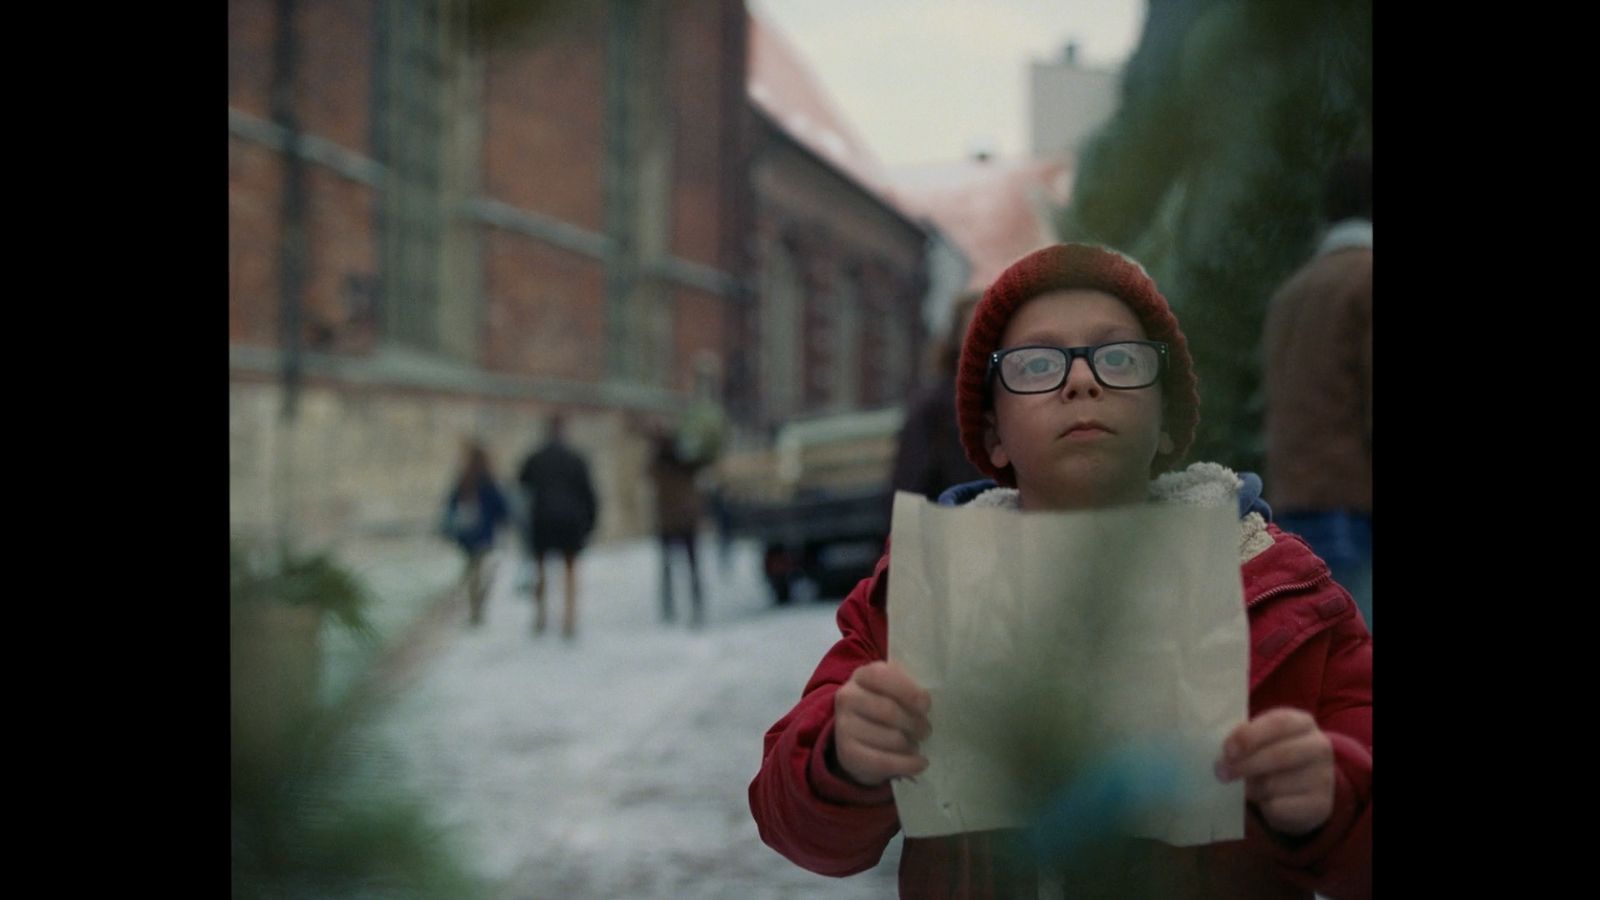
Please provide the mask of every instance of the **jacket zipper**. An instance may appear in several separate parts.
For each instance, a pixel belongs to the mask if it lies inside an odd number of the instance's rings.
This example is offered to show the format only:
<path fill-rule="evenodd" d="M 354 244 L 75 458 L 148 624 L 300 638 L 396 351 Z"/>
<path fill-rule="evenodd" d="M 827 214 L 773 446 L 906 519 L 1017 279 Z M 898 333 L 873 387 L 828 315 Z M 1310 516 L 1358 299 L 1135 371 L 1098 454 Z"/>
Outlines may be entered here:
<path fill-rule="evenodd" d="M 1274 587 L 1257 595 L 1246 603 L 1246 608 L 1252 607 L 1273 597 L 1289 592 L 1308 589 L 1327 581 L 1331 581 L 1331 573 L 1327 573 L 1318 576 L 1308 581 L 1297 582 Z"/>

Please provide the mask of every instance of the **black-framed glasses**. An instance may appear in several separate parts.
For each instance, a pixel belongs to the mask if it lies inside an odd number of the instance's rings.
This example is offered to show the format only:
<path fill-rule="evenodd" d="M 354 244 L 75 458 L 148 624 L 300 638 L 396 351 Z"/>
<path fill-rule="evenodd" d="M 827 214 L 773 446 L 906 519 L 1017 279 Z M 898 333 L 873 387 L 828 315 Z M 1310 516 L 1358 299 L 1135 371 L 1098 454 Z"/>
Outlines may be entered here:
<path fill-rule="evenodd" d="M 1065 382 L 1072 363 L 1078 356 L 1085 359 L 1096 382 L 1105 388 L 1122 390 L 1146 388 L 1158 383 L 1167 366 L 1168 344 L 1156 341 L 1117 341 L 1092 346 L 1058 347 L 1040 345 L 1017 347 L 995 351 L 990 354 L 988 376 L 992 379 L 997 372 L 1006 390 L 1018 394 L 1044 393 L 1059 389 Z"/>

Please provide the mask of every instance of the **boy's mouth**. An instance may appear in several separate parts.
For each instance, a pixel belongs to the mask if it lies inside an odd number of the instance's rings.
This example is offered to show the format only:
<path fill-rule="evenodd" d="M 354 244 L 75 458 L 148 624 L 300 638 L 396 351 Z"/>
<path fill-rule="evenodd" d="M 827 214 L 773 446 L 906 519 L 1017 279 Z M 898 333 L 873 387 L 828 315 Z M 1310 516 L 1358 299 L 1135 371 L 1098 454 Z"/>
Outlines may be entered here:
<path fill-rule="evenodd" d="M 1060 437 L 1088 437 L 1097 434 L 1109 434 L 1114 433 L 1111 429 L 1101 423 L 1091 420 L 1074 423 L 1061 432 Z"/>

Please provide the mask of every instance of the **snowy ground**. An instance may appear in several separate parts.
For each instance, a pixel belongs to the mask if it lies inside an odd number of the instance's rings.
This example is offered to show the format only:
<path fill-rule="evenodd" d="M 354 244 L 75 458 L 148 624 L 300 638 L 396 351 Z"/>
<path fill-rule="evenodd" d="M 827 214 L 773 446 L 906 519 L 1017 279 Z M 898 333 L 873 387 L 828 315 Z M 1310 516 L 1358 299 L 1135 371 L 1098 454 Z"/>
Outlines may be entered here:
<path fill-rule="evenodd" d="M 763 732 L 797 701 L 802 685 L 836 636 L 833 602 L 810 602 L 774 608 L 757 575 L 754 548 L 737 546 L 729 570 L 721 571 L 712 541 L 706 540 L 701 561 L 708 594 L 708 623 L 697 631 L 686 625 L 687 583 L 680 584 L 678 625 L 659 622 L 657 548 L 645 540 L 592 548 L 579 563 L 579 636 L 570 643 L 559 637 L 559 603 L 551 603 L 551 629 L 537 638 L 530 634 L 531 602 L 514 593 L 515 565 L 501 566 L 483 627 L 474 630 L 457 620 L 436 636 L 435 649 L 392 702 L 355 736 L 374 769 L 423 793 L 457 842 L 464 860 L 509 898 L 591 897 L 872 898 L 896 896 L 897 837 L 876 869 L 844 880 L 813 876 L 762 845 L 748 809 L 745 791 L 759 764 Z"/>

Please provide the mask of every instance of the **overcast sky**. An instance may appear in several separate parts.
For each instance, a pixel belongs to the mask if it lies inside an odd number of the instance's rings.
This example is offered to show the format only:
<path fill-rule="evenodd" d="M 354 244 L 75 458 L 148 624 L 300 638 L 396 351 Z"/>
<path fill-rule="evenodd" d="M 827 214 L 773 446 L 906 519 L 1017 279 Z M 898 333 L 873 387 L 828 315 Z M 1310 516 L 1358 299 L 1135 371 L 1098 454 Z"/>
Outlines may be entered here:
<path fill-rule="evenodd" d="M 1059 58 L 1068 39 L 1077 41 L 1079 63 L 1096 68 L 1119 68 L 1136 45 L 1145 18 L 1146 0 L 747 0 L 754 12 L 773 25 L 798 49 L 833 100 L 883 164 L 889 167 L 958 160 L 981 148 L 1007 159 L 1026 153 L 1028 141 L 1027 87 L 1029 62 Z"/>

